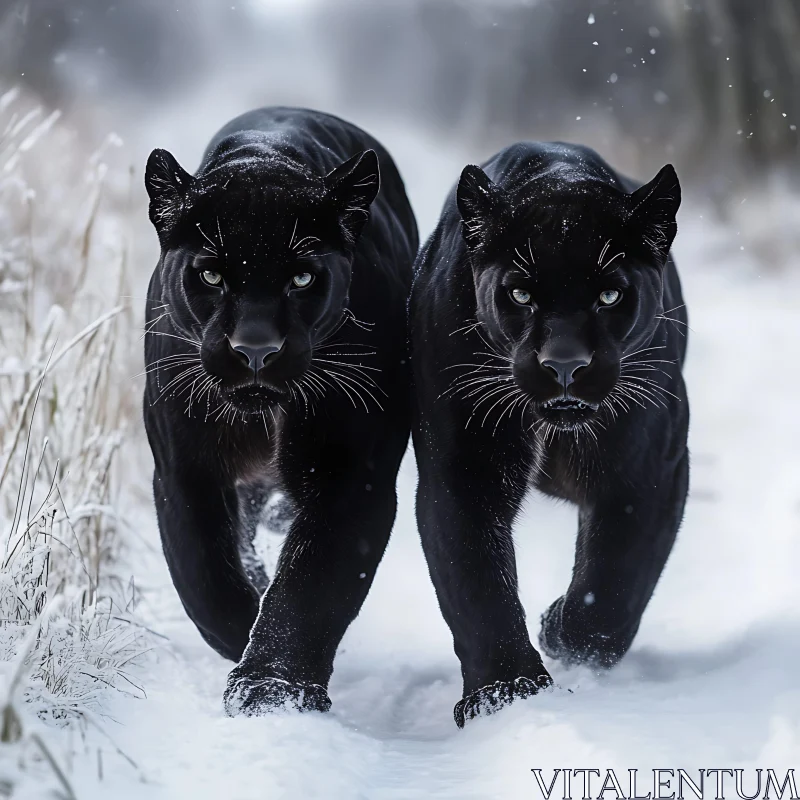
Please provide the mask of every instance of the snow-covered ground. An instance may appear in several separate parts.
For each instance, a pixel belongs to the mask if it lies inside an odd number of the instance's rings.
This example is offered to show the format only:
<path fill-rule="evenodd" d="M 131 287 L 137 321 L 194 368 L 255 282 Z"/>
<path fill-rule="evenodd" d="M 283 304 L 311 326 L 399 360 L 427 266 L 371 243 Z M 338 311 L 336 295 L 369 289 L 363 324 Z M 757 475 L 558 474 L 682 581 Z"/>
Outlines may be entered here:
<path fill-rule="evenodd" d="M 275 714 L 261 719 L 227 719 L 220 701 L 229 665 L 207 647 L 183 612 L 159 551 L 145 474 L 132 480 L 128 499 L 150 548 L 137 545 L 133 568 L 144 599 L 139 613 L 168 640 L 141 672 L 146 701 L 117 696 L 107 712 L 118 723 L 108 728 L 119 746 L 138 765 L 138 772 L 106 745 L 101 783 L 93 748 L 79 749 L 71 767 L 79 798 L 205 799 L 332 798 L 375 800 L 423 798 L 540 798 L 531 769 L 578 768 L 614 769 L 787 768 L 800 766 L 800 424 L 797 412 L 800 281 L 784 272 L 762 277 L 733 227 L 723 228 L 686 207 L 676 249 L 690 311 L 690 354 L 687 371 L 692 407 L 692 491 L 680 536 L 630 655 L 608 675 L 548 663 L 560 688 L 456 730 L 451 709 L 460 696 L 459 667 L 428 576 L 413 518 L 415 466 L 410 452 L 401 470 L 399 515 L 391 543 L 362 612 L 343 640 L 330 690 L 334 710 L 327 715 Z M 533 497 L 516 533 L 521 589 L 534 642 L 540 614 L 569 581 L 576 520 L 573 508 Z M 429 152 L 416 173 L 405 171 L 424 231 L 430 230 L 443 195 L 466 159 L 462 154 Z M 400 137 L 392 145 L 402 165 L 404 145 L 420 153 L 418 142 Z M 271 533 L 266 538 L 273 552 L 280 541 Z"/>

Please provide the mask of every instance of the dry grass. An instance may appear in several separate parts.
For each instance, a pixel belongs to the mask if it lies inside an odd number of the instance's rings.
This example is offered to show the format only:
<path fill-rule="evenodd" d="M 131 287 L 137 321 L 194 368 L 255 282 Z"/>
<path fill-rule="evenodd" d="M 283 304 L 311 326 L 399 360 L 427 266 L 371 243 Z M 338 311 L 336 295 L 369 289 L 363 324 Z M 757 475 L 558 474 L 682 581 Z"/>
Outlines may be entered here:
<path fill-rule="evenodd" d="M 75 139 L 59 122 L 57 114 L 47 115 L 13 91 L 0 95 L 0 436 L 0 524 L 3 535 L 0 568 L 0 681 L 5 682 L 0 741 L 25 750 L 33 769 L 46 769 L 66 797 L 71 791 L 56 758 L 47 750 L 36 727 L 45 723 L 96 725 L 108 693 L 115 690 L 141 696 L 145 693 L 131 670 L 152 644 L 152 636 L 135 620 L 135 586 L 121 574 L 125 522 L 118 516 L 119 456 L 130 414 L 128 331 L 132 328 L 120 299 L 126 291 L 125 231 L 113 207 L 115 191 L 101 157 L 80 154 Z M 15 778 L 5 778 L 0 769 L 0 797 Z"/>

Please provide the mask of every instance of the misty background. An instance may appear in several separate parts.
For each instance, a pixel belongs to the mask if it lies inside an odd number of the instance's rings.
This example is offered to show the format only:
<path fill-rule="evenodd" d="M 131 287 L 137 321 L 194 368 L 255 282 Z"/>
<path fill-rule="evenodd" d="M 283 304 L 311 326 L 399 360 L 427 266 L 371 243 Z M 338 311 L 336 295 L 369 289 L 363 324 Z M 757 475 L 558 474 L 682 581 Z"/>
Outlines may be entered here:
<path fill-rule="evenodd" d="M 138 171 L 152 146 L 171 147 L 192 171 L 207 139 L 231 116 L 254 106 L 279 103 L 312 106 L 343 115 L 367 127 L 409 126 L 445 141 L 454 141 L 481 159 L 514 140 L 557 138 L 588 143 L 628 173 L 646 179 L 666 161 L 673 161 L 686 188 L 724 214 L 753 184 L 791 186 L 798 182 L 798 126 L 800 115 L 800 2 L 793 0 L 326 0 L 1 0 L 0 5 L 0 81 L 7 86 L 22 84 L 45 105 L 63 110 L 90 137 L 113 129 L 126 142 L 127 156 Z"/>

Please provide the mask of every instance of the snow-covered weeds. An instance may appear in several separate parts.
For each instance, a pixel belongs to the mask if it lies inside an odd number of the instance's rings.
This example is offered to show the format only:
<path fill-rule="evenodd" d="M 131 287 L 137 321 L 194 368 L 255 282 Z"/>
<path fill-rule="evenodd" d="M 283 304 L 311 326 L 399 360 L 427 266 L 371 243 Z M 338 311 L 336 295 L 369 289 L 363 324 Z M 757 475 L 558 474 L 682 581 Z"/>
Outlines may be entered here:
<path fill-rule="evenodd" d="M 141 697 L 145 693 L 131 670 L 152 644 L 152 636 L 135 618 L 136 587 L 120 573 L 125 523 L 117 511 L 119 451 L 130 412 L 125 389 L 129 385 L 130 361 L 123 329 L 131 327 L 120 299 L 125 288 L 125 235 L 108 206 L 114 199 L 101 158 L 86 157 L 83 175 L 70 175 L 75 159 L 75 142 L 53 114 L 47 115 L 13 91 L 0 95 L 0 464 L 0 680 L 5 683 L 5 696 L 0 692 L 0 741 L 39 740 L 34 728 L 45 722 L 95 724 L 106 694 L 114 689 Z"/>

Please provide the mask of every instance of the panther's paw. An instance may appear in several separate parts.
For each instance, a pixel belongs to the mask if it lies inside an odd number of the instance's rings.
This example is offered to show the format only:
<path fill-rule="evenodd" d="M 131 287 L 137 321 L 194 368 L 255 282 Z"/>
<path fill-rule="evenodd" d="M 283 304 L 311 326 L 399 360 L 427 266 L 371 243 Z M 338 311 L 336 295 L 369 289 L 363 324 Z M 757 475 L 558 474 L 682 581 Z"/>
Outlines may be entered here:
<path fill-rule="evenodd" d="M 538 640 L 540 650 L 551 658 L 564 661 L 571 661 L 569 649 L 563 641 L 561 636 L 562 624 L 562 615 L 564 598 L 560 597 L 541 615 L 541 626 Z"/>
<path fill-rule="evenodd" d="M 633 639 L 633 634 L 617 631 L 601 631 L 597 622 L 572 613 L 568 616 L 565 612 L 564 598 L 560 597 L 541 616 L 541 627 L 539 635 L 539 648 L 548 656 L 570 666 L 582 664 L 599 669 L 607 669 L 613 667 L 627 651 Z"/>
<path fill-rule="evenodd" d="M 237 674 L 238 667 L 230 673 L 223 699 L 224 708 L 227 716 L 261 716 L 278 710 L 311 711 L 327 712 L 331 706 L 331 701 L 325 689 L 318 684 L 296 685 L 279 678 L 267 677 L 258 679 Z"/>
<path fill-rule="evenodd" d="M 541 690 L 553 687 L 553 681 L 550 675 L 545 671 L 534 679 L 519 677 L 512 681 L 498 681 L 492 684 L 482 687 L 461 700 L 454 708 L 454 718 L 458 727 L 463 728 L 466 722 L 478 716 L 483 716 L 495 713 L 504 707 L 512 703 L 514 699 L 528 697 L 538 694 Z"/>

